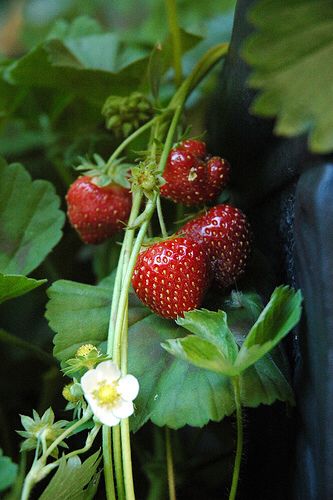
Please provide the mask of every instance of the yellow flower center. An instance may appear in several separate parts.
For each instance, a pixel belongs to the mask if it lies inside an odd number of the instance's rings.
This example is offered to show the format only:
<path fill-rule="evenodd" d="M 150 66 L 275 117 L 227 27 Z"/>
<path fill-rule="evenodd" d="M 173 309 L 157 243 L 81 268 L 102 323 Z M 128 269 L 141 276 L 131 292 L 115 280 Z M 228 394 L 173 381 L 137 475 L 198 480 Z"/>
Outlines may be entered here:
<path fill-rule="evenodd" d="M 120 396 L 118 392 L 116 383 L 109 384 L 104 381 L 99 383 L 99 388 L 94 391 L 93 394 L 94 398 L 98 401 L 99 406 L 104 406 L 108 408 L 111 408 L 119 398 Z"/>

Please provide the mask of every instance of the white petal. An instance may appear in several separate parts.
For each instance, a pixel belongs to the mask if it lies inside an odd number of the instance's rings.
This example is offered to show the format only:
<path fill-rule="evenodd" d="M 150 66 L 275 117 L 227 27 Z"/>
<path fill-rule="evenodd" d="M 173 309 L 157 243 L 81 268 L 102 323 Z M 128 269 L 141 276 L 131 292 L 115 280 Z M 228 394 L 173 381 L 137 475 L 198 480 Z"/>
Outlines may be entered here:
<path fill-rule="evenodd" d="M 121 419 L 122 418 L 126 418 L 133 414 L 134 410 L 133 402 L 125 401 L 121 399 L 118 403 L 114 405 L 112 409 L 112 413 L 117 417 Z"/>
<path fill-rule="evenodd" d="M 114 415 L 112 411 L 106 409 L 96 405 L 96 407 L 92 408 L 95 416 L 100 420 L 100 422 L 106 425 L 111 427 L 116 425 L 120 423 L 120 418 Z"/>
<path fill-rule="evenodd" d="M 106 380 L 109 382 L 113 381 L 118 380 L 121 374 L 120 370 L 119 369 L 116 364 L 111 361 L 104 361 L 97 365 L 96 369 L 95 370 L 97 374 L 98 380 Z"/>
<path fill-rule="evenodd" d="M 135 399 L 137 397 L 139 390 L 139 383 L 137 379 L 132 375 L 128 374 L 120 379 L 118 383 L 118 391 L 122 398 L 127 401 L 131 401 Z"/>
<path fill-rule="evenodd" d="M 91 369 L 84 374 L 81 379 L 81 385 L 84 392 L 84 393 L 88 393 L 91 392 L 96 389 L 97 384 L 98 380 L 97 379 L 96 370 L 92 369 Z"/>

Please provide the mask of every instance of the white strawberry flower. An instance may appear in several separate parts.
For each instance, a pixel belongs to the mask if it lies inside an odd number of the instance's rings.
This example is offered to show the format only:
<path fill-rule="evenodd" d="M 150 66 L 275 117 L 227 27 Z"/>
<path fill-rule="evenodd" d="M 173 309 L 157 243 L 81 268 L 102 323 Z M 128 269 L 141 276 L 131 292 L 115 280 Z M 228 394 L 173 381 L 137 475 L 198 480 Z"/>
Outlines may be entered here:
<path fill-rule="evenodd" d="M 121 372 L 114 362 L 109 360 L 100 363 L 95 368 L 88 371 L 81 377 L 81 384 L 85 398 L 89 404 L 95 416 L 102 423 L 108 426 L 114 426 L 118 424 L 122 418 L 126 418 L 133 414 L 134 410 L 133 401 L 139 393 L 139 384 L 137 379 L 132 375 L 121 376 Z"/>

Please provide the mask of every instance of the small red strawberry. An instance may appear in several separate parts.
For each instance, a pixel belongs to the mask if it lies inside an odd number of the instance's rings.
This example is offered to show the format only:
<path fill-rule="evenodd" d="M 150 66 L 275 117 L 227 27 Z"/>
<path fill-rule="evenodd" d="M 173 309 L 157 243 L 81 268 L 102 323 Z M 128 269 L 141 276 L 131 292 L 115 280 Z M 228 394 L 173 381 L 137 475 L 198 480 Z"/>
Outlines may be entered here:
<path fill-rule="evenodd" d="M 92 177 L 86 175 L 78 178 L 70 187 L 66 196 L 68 208 L 68 217 L 72 226 L 76 229 L 81 238 L 85 243 L 96 244 L 103 242 L 124 227 L 123 225 L 128 219 L 131 208 L 131 194 L 129 190 L 117 184 L 113 183 L 103 187 L 97 186 L 93 181 Z"/>
<path fill-rule="evenodd" d="M 212 208 L 204 214 L 195 218 L 184 225 L 179 232 L 203 245 L 210 258 L 214 278 L 218 284 L 224 287 L 232 285 L 237 278 L 243 273 L 247 264 L 250 253 L 251 239 L 251 234 L 250 227 L 245 216 L 242 211 L 237 208 L 224 204 Z"/>
<path fill-rule="evenodd" d="M 225 160 L 216 156 L 212 157 L 206 153 L 206 146 L 204 142 L 191 139 L 182 142 L 170 151 L 163 176 L 166 182 L 160 189 L 161 195 L 172 200 L 177 203 L 182 203 L 188 206 L 196 205 L 210 201 L 216 198 L 229 181 L 230 164 Z"/>
<path fill-rule="evenodd" d="M 206 253 L 199 244 L 186 237 L 179 237 L 154 244 L 139 254 L 132 279 L 133 288 L 142 302 L 161 317 L 174 319 L 178 316 L 183 316 L 184 312 L 194 309 L 200 306 L 210 282 L 210 268 Z"/>

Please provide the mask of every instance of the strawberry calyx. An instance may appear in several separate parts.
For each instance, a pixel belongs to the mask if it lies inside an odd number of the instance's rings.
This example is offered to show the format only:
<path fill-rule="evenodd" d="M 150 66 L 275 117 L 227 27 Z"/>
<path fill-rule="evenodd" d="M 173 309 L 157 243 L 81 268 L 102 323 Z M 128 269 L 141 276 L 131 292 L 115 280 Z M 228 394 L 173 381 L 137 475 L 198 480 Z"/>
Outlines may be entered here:
<path fill-rule="evenodd" d="M 110 160 L 106 161 L 98 154 L 93 154 L 93 160 L 87 158 L 79 157 L 80 163 L 75 169 L 92 178 L 91 180 L 97 187 L 105 187 L 113 183 L 117 184 L 128 189 L 130 188 L 129 173 L 133 165 L 124 162 L 124 158 L 115 159 L 110 162 Z"/>
<path fill-rule="evenodd" d="M 141 190 L 145 196 L 149 199 L 151 199 L 153 194 L 159 191 L 160 187 L 165 183 L 165 181 L 160 172 L 156 161 L 148 159 L 141 162 L 136 166 L 133 167 L 131 172 L 132 174 L 130 180 L 132 188 L 131 187 L 132 193 L 136 191 Z"/>

